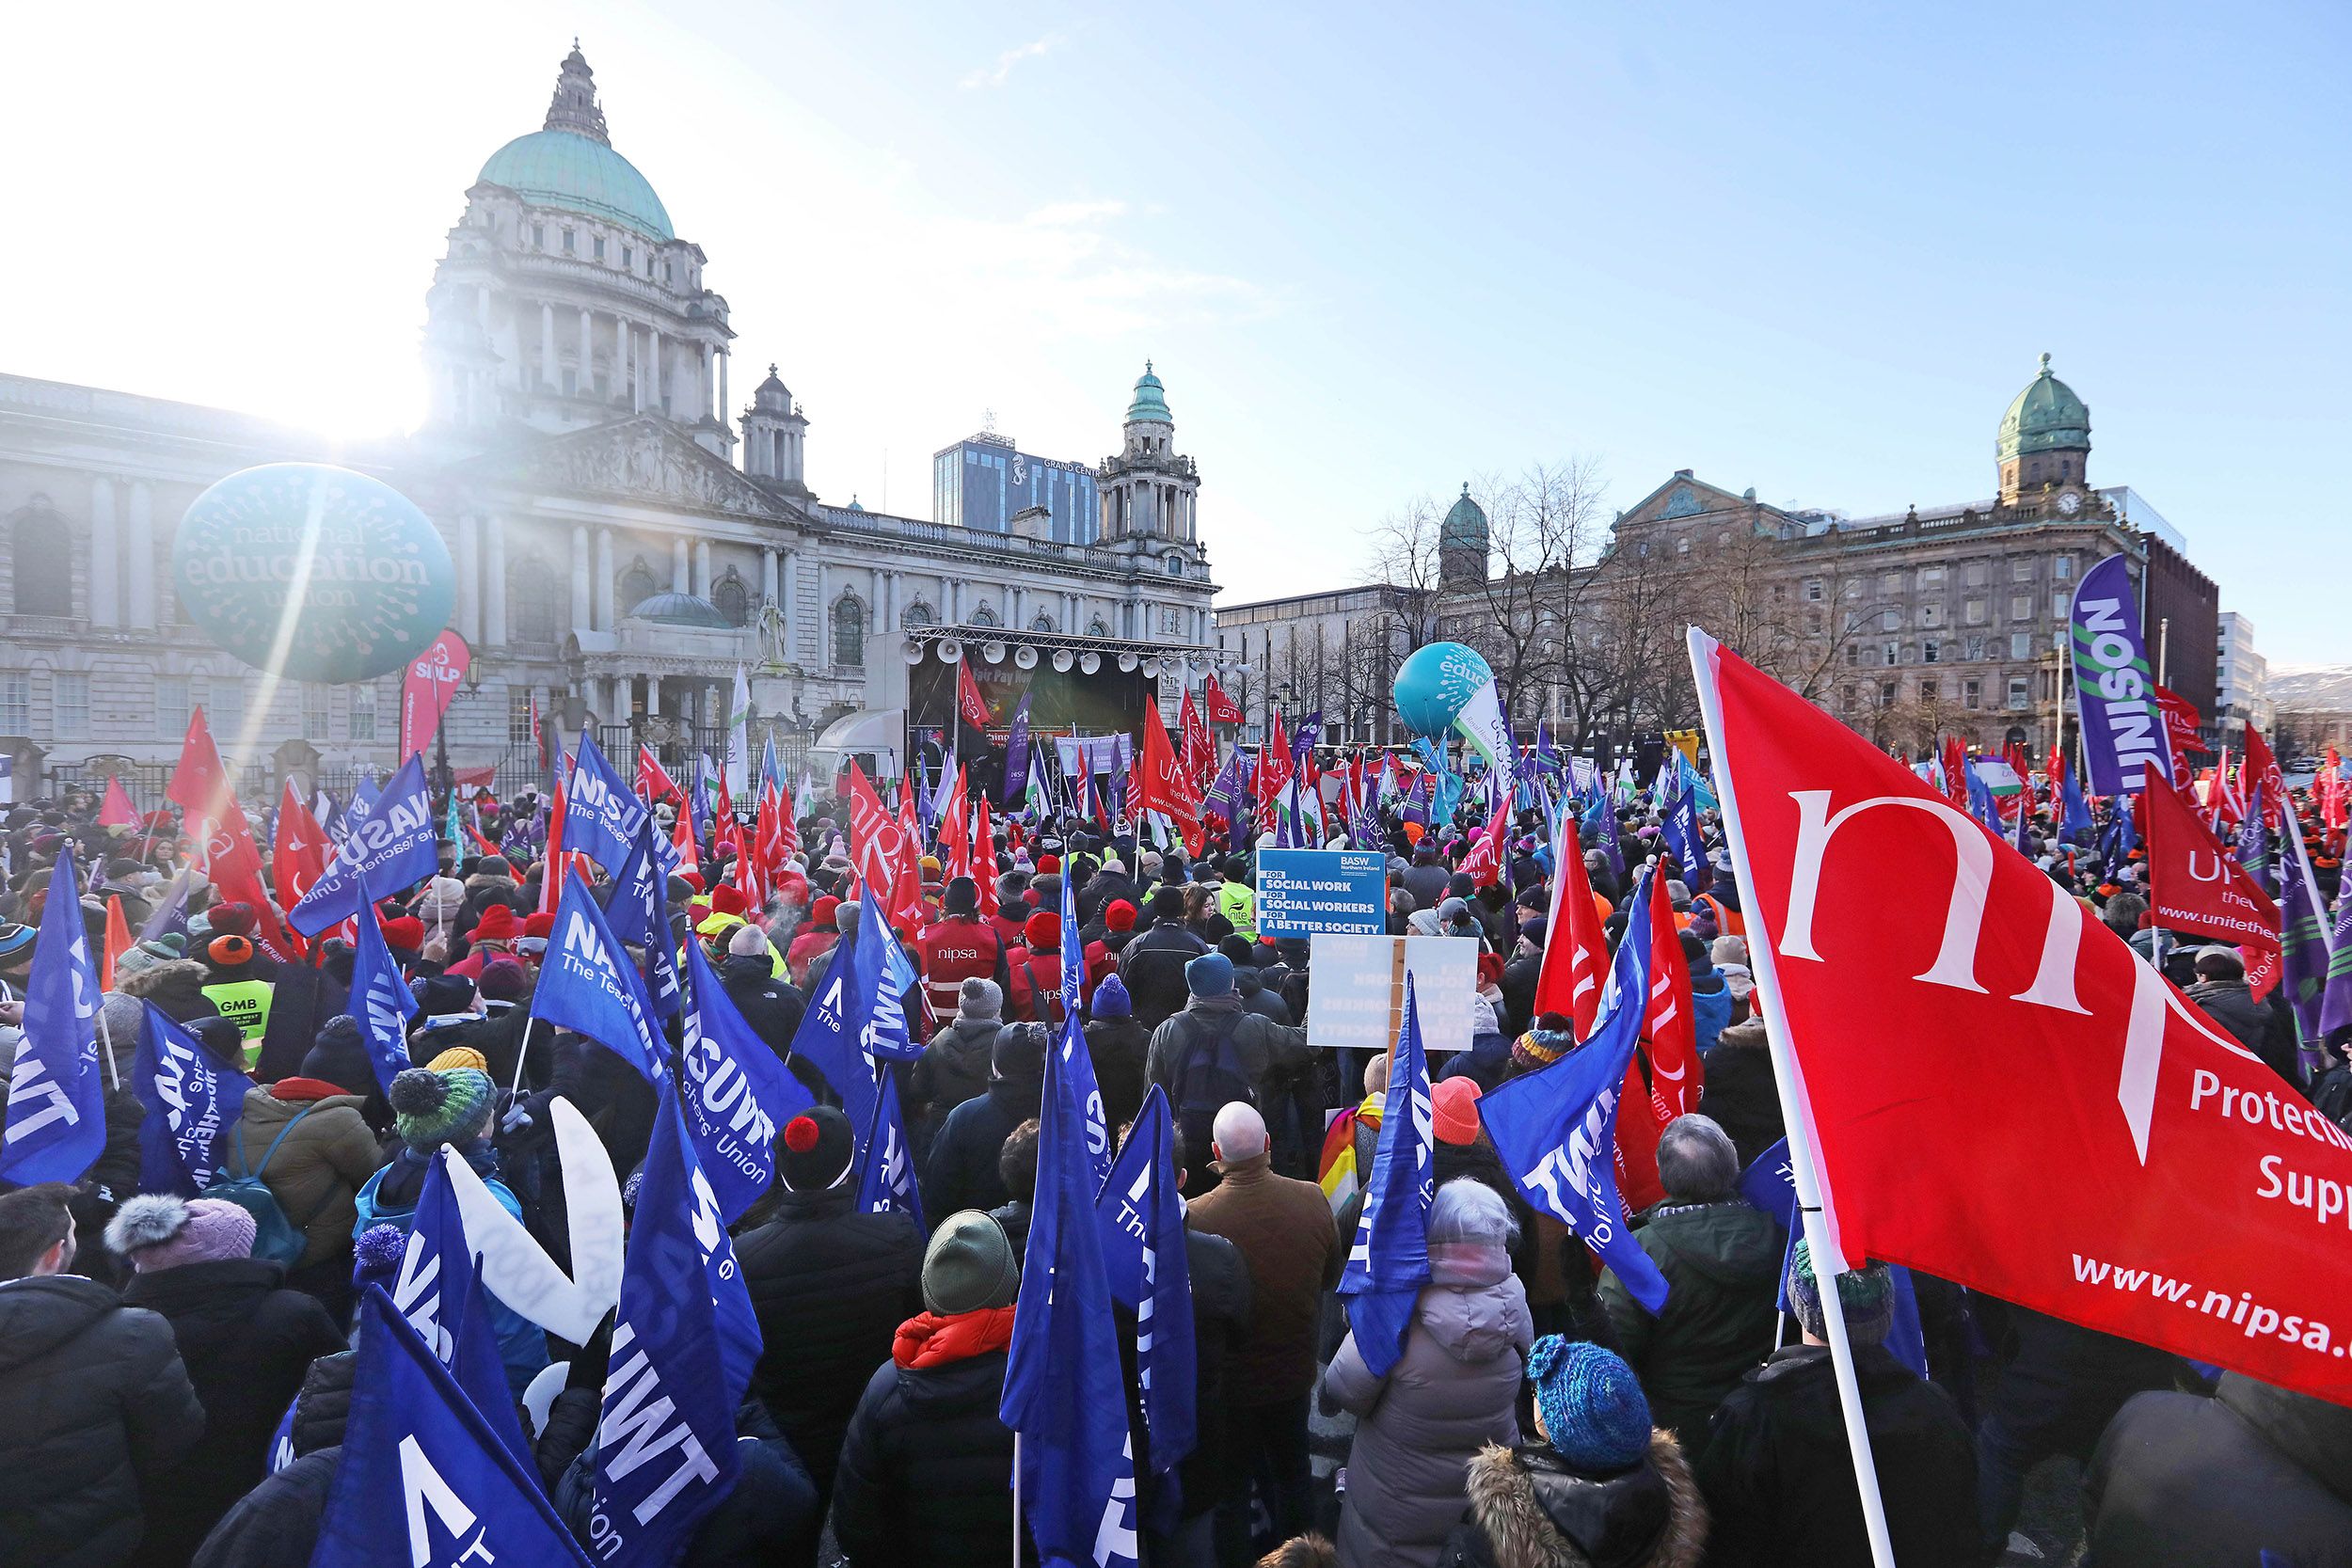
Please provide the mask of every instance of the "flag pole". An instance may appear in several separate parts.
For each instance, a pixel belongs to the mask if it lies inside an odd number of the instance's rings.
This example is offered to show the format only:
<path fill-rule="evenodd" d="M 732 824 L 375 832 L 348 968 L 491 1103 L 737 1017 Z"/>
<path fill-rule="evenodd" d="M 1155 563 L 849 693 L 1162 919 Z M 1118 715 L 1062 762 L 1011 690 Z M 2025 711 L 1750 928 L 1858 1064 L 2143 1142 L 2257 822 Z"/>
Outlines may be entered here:
<path fill-rule="evenodd" d="M 1756 994 L 1767 1024 L 1767 1045 L 1773 1061 L 1777 1094 L 1788 1141 L 1793 1180 L 1822 1301 L 1836 1384 L 1856 1476 L 1866 1530 L 1876 1568 L 1896 1567 L 1836 1278 L 1847 1267 L 1820 1168 L 1801 1069 L 1791 1046 L 1788 1018 L 1778 990 L 1774 951 L 1759 908 L 1750 928 Z M 1716 766 L 1718 792 L 1726 844 L 1743 890 L 1758 887 L 1745 844 L 1712 657 L 1719 644 L 1694 625 L 1686 634 L 1694 682 Z"/>
<path fill-rule="evenodd" d="M 1021 1487 L 1021 1433 L 1017 1428 L 1013 1434 L 1012 1472 L 1011 1479 L 1013 1547 L 1012 1561 L 1014 1568 L 1021 1568 L 1023 1561 L 1022 1492 Z"/>
<path fill-rule="evenodd" d="M 115 1049 L 110 1026 L 101 1006 L 97 1016 L 100 1032 L 103 1039 L 105 1055 L 111 1085 L 114 1091 L 119 1093 L 121 1087 L 115 1059 Z"/>

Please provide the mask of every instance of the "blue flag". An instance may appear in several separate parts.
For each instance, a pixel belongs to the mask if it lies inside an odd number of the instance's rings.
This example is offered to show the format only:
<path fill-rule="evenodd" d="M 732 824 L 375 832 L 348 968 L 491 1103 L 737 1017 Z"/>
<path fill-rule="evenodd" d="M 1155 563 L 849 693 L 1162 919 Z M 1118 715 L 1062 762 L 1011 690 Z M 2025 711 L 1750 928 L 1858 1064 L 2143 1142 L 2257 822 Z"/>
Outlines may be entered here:
<path fill-rule="evenodd" d="M 1113 1164 L 1112 1130 L 1077 1014 L 1086 987 L 1081 927 L 1076 916 L 1071 879 L 1063 878 L 1060 895 L 1060 975 L 1065 1015 L 1058 1043 L 1085 1121 L 1087 1146 L 1097 1190 L 1109 1174 Z"/>
<path fill-rule="evenodd" d="M 311 1568 L 455 1568 L 502 1561 L 587 1568 L 588 1560 L 546 1497 L 536 1473 L 518 1460 L 377 1287 L 370 1286 L 360 1307 L 355 1371 L 342 1454 L 310 1560 Z"/>
<path fill-rule="evenodd" d="M 130 1085 L 146 1111 L 139 1132 L 141 1158 L 139 1191 L 196 1197 L 209 1185 L 218 1165 L 215 1153 L 218 1138 L 238 1121 L 251 1081 L 243 1072 L 216 1062 L 194 1037 L 151 1002 L 143 1004 L 140 1037 L 135 1055 Z"/>
<path fill-rule="evenodd" d="M 671 1568 L 702 1518 L 730 1493 L 739 1472 L 735 1418 L 759 1345 L 756 1326 L 714 1197 L 694 1164 L 678 1107 L 665 1074 L 628 1242 L 598 1426 L 599 1447 L 593 1475 L 595 1512 L 612 1532 L 599 1540 L 599 1560 L 609 1568 Z M 714 1293 L 713 1263 L 723 1268 L 731 1300 L 723 1306 Z M 739 1339 L 745 1322 L 752 1323 L 748 1356 Z"/>
<path fill-rule="evenodd" d="M 186 906 L 191 888 L 191 873 L 183 871 L 174 876 L 166 896 L 139 929 L 137 941 L 144 942 L 159 939 L 167 934 L 178 934 L 184 939 L 189 931 Z"/>
<path fill-rule="evenodd" d="M 2063 774 L 2061 782 L 2062 814 L 2058 831 L 2060 840 L 2077 841 L 2093 831 L 2094 824 L 2077 777 L 2070 767 Z"/>
<path fill-rule="evenodd" d="M 611 872 L 625 865 L 641 829 L 651 814 L 625 779 L 615 772 L 596 743 L 585 727 L 566 784 L 563 848 L 584 852 Z"/>
<path fill-rule="evenodd" d="M 363 894 L 357 908 L 354 961 L 347 1006 L 360 1029 L 378 1085 L 388 1096 L 394 1077 L 413 1065 L 406 1047 L 406 1026 L 420 1008 L 382 938 L 374 906 Z"/>
<path fill-rule="evenodd" d="M 479 1257 L 468 1234 L 457 1197 L 447 1173 L 448 1162 L 460 1157 L 446 1148 L 436 1156 L 420 1191 L 401 1264 L 390 1291 L 393 1305 L 509 1449 L 529 1465 L 533 1452 L 515 1414 L 515 1393 L 503 1362 L 501 1324 L 492 1315 L 480 1278 Z M 511 1312 L 506 1316 L 505 1332 L 544 1344 L 538 1329 Z"/>
<path fill-rule="evenodd" d="M 917 982 L 917 972 L 882 910 L 870 880 L 861 885 L 859 931 L 860 946 L 871 950 L 861 958 L 860 974 L 869 960 L 875 972 L 875 995 L 863 1036 L 864 1052 L 874 1061 L 911 1061 L 922 1055 L 922 1046 L 912 1041 L 904 1004 L 905 992 Z"/>
<path fill-rule="evenodd" d="M 1711 888 L 1713 874 L 1698 818 L 1698 805 L 1687 780 L 1678 780 L 1666 808 L 1663 819 L 1663 835 L 1668 850 L 1675 856 L 1687 890 L 1695 897 Z"/>
<path fill-rule="evenodd" d="M 813 1097 L 746 1022 L 719 981 L 697 941 L 686 943 L 691 997 L 682 1015 L 685 1123 L 700 1166 L 718 1199 L 722 1215 L 730 1226 L 770 1188 L 776 1168 L 775 1143 L 779 1128 L 814 1103 Z"/>
<path fill-rule="evenodd" d="M 1426 1232 L 1433 1194 L 1434 1134 L 1431 1092 L 1419 1022 L 1415 981 L 1408 973 L 1403 1022 L 1393 1055 L 1373 1169 L 1364 1184 L 1364 1204 L 1338 1291 L 1346 1300 L 1347 1315 L 1359 1355 L 1374 1377 L 1384 1376 L 1399 1358 L 1420 1289 L 1431 1277 Z"/>
<path fill-rule="evenodd" d="M 1773 1218 L 1784 1227 L 1788 1237 L 1780 1277 L 1777 1305 L 1784 1312 L 1790 1307 L 1786 1287 L 1790 1256 L 1801 1234 L 1800 1207 L 1787 1139 L 1783 1138 L 1762 1153 L 1744 1172 L 1739 1183 L 1740 1194 L 1752 1206 Z M 1919 1319 L 1915 1288 L 1908 1268 L 1890 1266 L 1894 1320 L 1883 1345 L 1896 1358 L 1921 1377 L 1929 1376 L 1924 1335 Z"/>
<path fill-rule="evenodd" d="M 814 990 L 791 1044 L 790 1055 L 812 1061 L 839 1098 L 853 1128 L 861 1137 L 873 1121 L 876 1094 L 873 1065 L 865 1049 L 876 997 L 880 966 L 862 916 L 858 933 L 841 935 Z"/>
<path fill-rule="evenodd" d="M 555 927 L 532 1001 L 533 1019 L 580 1032 L 621 1056 L 651 1082 L 665 1077 L 666 1048 L 653 1017 L 651 1000 L 637 966 L 612 932 L 583 880 L 573 875 L 563 889 L 556 914 Z"/>
<path fill-rule="evenodd" d="M 896 1072 L 882 1072 L 873 1124 L 866 1129 L 858 1168 L 856 1207 L 860 1213 L 898 1212 L 910 1215 L 927 1236 L 930 1230 L 923 1212 L 901 1112 Z"/>
<path fill-rule="evenodd" d="M 626 864 L 614 879 L 605 912 L 609 927 L 619 941 L 646 949 L 651 976 L 648 988 L 653 1015 L 663 1022 L 677 1015 L 681 1003 L 674 940 L 667 917 L 667 884 L 675 858 L 671 846 L 649 813 L 642 823 Z"/>
<path fill-rule="evenodd" d="M 1084 1117 L 1063 1052 L 1048 1052 L 1041 1104 L 1037 1186 L 1000 1409 L 1001 1421 L 1020 1434 L 1019 1498 L 1041 1561 L 1104 1567 L 1138 1560 L 1135 1467 L 1124 1386 L 1095 1209 L 1096 1181 L 1084 1139 Z"/>
<path fill-rule="evenodd" d="M 310 937 L 355 915 L 362 899 L 361 879 L 377 890 L 397 890 L 437 874 L 439 853 L 421 755 L 411 756 L 374 800 L 355 804 L 334 859 L 287 915 L 287 925 Z"/>
<path fill-rule="evenodd" d="M 90 958 L 71 841 L 58 849 L 24 996 L 23 1029 L 8 1086 L 5 1133 L 0 1135 L 0 1180 L 23 1185 L 78 1181 L 96 1162 L 105 1147 L 104 1089 L 98 1054 L 97 1018 L 102 995 Z"/>
<path fill-rule="evenodd" d="M 1973 760 L 1963 763 L 1963 774 L 1969 813 L 1996 838 L 2004 836 L 1997 802 L 1989 785 L 1982 778 Z"/>
<path fill-rule="evenodd" d="M 1149 1441 L 1149 1467 L 1154 1474 L 1169 1470 L 1193 1450 L 1197 1440 L 1196 1382 L 1197 1361 L 1184 1211 L 1173 1155 L 1173 1123 L 1164 1093 L 1156 1083 L 1149 1091 L 1096 1204 L 1108 1289 L 1114 1301 L 1136 1312 L 1136 1367 Z"/>
<path fill-rule="evenodd" d="M 1481 1117 L 1506 1167 L 1531 1201 L 1574 1229 L 1647 1310 L 1657 1314 L 1665 1303 L 1668 1284 L 1629 1229 L 1613 1168 L 1618 1102 L 1645 1011 L 1650 981 L 1650 900 L 1660 881 L 1653 874 L 1635 894 L 1593 1031 L 1581 1048 L 1548 1067 L 1502 1085 L 1480 1101 Z"/>

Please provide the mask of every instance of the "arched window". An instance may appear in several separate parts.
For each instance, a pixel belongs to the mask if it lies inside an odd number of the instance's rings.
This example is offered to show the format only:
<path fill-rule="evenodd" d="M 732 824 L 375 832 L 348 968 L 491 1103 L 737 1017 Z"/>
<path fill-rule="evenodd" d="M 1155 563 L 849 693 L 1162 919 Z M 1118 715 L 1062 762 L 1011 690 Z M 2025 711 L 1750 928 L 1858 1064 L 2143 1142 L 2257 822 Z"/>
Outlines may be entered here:
<path fill-rule="evenodd" d="M 539 556 L 530 554 L 510 566 L 508 575 L 511 626 L 514 637 L 521 641 L 549 643 L 560 641 L 564 633 L 568 610 L 565 588 L 553 567 Z"/>
<path fill-rule="evenodd" d="M 1040 633 L 1052 633 L 1055 629 L 1051 616 L 1041 611 L 1035 617 L 1030 630 Z"/>
<path fill-rule="evenodd" d="M 749 594 L 747 586 L 735 569 L 730 567 L 713 586 L 710 596 L 714 606 L 730 625 L 739 626 L 747 625 L 750 619 Z"/>
<path fill-rule="evenodd" d="M 1089 622 L 1087 632 L 1088 636 L 1100 639 L 1109 637 L 1109 629 L 1101 617 L 1097 616 Z"/>
<path fill-rule="evenodd" d="M 901 613 L 902 624 L 907 626 L 919 626 L 934 625 L 937 620 L 936 612 L 928 602 L 918 599 L 904 609 Z"/>
<path fill-rule="evenodd" d="M 637 559 L 620 579 L 618 596 L 619 614 L 626 615 L 634 610 L 635 606 L 657 592 L 657 580 L 641 557 Z"/>
<path fill-rule="evenodd" d="M 971 624 L 979 626 L 996 626 L 1001 624 L 995 611 L 988 605 L 982 604 L 974 610 L 971 616 Z"/>
<path fill-rule="evenodd" d="M 11 530 L 10 544 L 14 576 L 13 611 L 18 614 L 66 617 L 72 615 L 71 531 L 45 503 L 38 502 L 17 515 Z"/>
<path fill-rule="evenodd" d="M 865 609 L 854 597 L 845 597 L 836 604 L 834 614 L 834 664 L 843 667 L 861 668 L 864 663 Z"/>

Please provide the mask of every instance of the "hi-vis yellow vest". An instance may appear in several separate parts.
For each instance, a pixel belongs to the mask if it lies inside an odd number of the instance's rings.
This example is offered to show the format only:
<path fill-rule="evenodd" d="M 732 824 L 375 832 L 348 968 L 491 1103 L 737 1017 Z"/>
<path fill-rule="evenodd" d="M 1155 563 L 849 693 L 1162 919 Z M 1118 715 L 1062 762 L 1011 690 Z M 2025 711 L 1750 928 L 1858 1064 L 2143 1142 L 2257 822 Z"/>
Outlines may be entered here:
<path fill-rule="evenodd" d="M 237 1024 L 245 1040 L 251 1045 L 261 1040 L 265 1029 L 274 991 L 271 982 L 257 980 L 240 980 L 201 987 L 201 992 L 222 1016 Z"/>

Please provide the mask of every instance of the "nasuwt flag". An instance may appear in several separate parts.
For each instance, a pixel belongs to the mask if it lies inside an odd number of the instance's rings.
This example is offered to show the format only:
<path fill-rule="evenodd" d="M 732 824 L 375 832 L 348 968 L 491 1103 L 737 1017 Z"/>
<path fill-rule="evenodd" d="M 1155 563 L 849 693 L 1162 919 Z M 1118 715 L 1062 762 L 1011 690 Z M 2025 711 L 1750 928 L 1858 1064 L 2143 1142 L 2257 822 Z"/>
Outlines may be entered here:
<path fill-rule="evenodd" d="M 1829 1261 L 1872 1258 L 1911 1266 L 2060 1318 L 2338 1402 L 2351 1401 L 2352 1136 L 2289 1106 L 2270 1069 L 2199 1012 L 2069 894 L 1846 727 L 1694 630 L 1691 647 L 1766 1010 L 1795 1070 L 1787 1081 L 1821 1166 Z"/>
<path fill-rule="evenodd" d="M 665 889 L 676 867 L 672 845 L 649 815 L 640 825 L 637 843 L 609 891 L 605 911 L 612 932 L 626 945 L 643 947 L 647 953 L 648 990 L 656 1017 L 665 1022 L 676 1016 L 681 1004 L 676 955 L 666 916 Z"/>
<path fill-rule="evenodd" d="M 512 1452 L 528 1464 L 532 1449 L 522 1434 L 501 1354 L 499 1328 L 483 1303 L 480 1275 L 485 1255 L 510 1243 L 500 1234 L 471 1237 L 449 1165 L 463 1157 L 446 1146 L 435 1154 L 415 1201 L 406 1244 L 390 1291 L 392 1303 Z M 544 1344 L 535 1326 L 510 1312 L 505 1323 L 520 1342 Z"/>
<path fill-rule="evenodd" d="M 2127 556 L 2119 554 L 2101 560 L 2085 572 L 2073 598 L 2069 635 L 2081 727 L 2081 749 L 2094 795 L 2138 793 L 2152 769 L 2156 780 L 2171 779 L 2171 758 L 2143 637 Z"/>
<path fill-rule="evenodd" d="M 22 1034 L 8 1087 L 4 1132 L 0 1132 L 0 1180 L 18 1185 L 79 1181 L 103 1151 L 107 1137 L 97 1034 L 101 996 L 81 906 L 68 892 L 45 899 L 23 1001 Z M 71 842 L 60 847 L 52 874 L 52 886 L 64 891 L 78 886 Z"/>
<path fill-rule="evenodd" d="M 1142 1467 L 1152 1474 L 1168 1471 L 1192 1451 L 1197 1440 L 1196 1378 L 1197 1363 L 1184 1204 L 1177 1189 L 1181 1173 L 1173 1158 L 1174 1126 L 1164 1093 L 1155 1084 L 1146 1096 L 1095 1204 L 1111 1298 L 1136 1313 L 1136 1376 L 1148 1439 L 1148 1454 Z"/>
<path fill-rule="evenodd" d="M 720 983 L 699 942 L 688 942 L 686 1004 L 681 1012 L 684 1121 L 702 1171 L 718 1199 L 723 1218 L 731 1225 L 770 1188 L 775 1176 L 777 1130 L 813 1104 L 815 1099 L 751 1026 Z"/>
<path fill-rule="evenodd" d="M 287 923 L 310 937 L 355 915 L 361 898 L 361 879 L 382 897 L 433 875 L 438 866 L 438 850 L 421 758 L 411 755 L 373 802 L 355 806 L 347 819 L 350 827 L 331 863 L 290 911 Z"/>
<path fill-rule="evenodd" d="M 555 927 L 532 998 L 533 1019 L 580 1033 L 620 1056 L 650 1083 L 666 1078 L 667 1053 L 645 982 L 580 877 L 568 877 L 555 916 Z"/>
<path fill-rule="evenodd" d="M 218 1061 L 191 1035 L 151 1002 L 142 1003 L 142 1026 L 130 1074 L 130 1086 L 145 1111 L 139 1132 L 141 1192 L 198 1196 L 210 1183 L 218 1165 L 215 1151 L 220 1135 L 238 1121 L 251 1081 L 242 1072 Z"/>
<path fill-rule="evenodd" d="M 413 1065 L 405 1045 L 407 1024 L 419 1009 L 415 997 L 383 940 L 373 903 L 363 896 L 358 904 L 354 925 L 354 960 L 346 1007 L 358 1024 L 379 1088 L 389 1097 L 393 1078 Z"/>
<path fill-rule="evenodd" d="M 603 754 L 585 727 L 564 792 L 563 841 L 564 849 L 585 853 L 610 872 L 617 872 L 627 861 L 650 809 Z"/>
<path fill-rule="evenodd" d="M 912 1151 L 899 1106 L 897 1073 L 881 1073 L 872 1124 L 866 1131 L 855 1174 L 856 1210 L 862 1213 L 898 1212 L 911 1216 L 919 1231 L 928 1232 L 914 1173 Z"/>
<path fill-rule="evenodd" d="M 424 651 L 409 661 L 403 677 L 399 726 L 399 755 L 404 758 L 420 754 L 431 742 L 470 665 L 470 650 L 463 637 L 453 630 L 443 630 Z"/>

